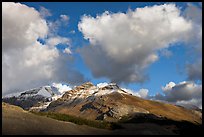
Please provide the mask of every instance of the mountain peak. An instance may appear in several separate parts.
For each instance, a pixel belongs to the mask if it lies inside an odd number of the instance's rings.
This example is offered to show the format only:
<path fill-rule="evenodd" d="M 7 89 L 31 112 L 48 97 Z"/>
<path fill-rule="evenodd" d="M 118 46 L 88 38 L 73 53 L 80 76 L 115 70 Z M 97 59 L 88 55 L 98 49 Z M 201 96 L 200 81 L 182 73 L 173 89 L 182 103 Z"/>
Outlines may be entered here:
<path fill-rule="evenodd" d="M 118 85 L 115 83 L 109 83 L 109 84 L 101 88 L 103 90 L 111 90 L 116 89 L 114 90 L 120 89 Z"/>
<path fill-rule="evenodd" d="M 63 113 L 77 116 L 82 117 L 93 120 L 103 120 L 112 122 L 120 120 L 124 116 L 138 114 L 152 114 L 156 115 L 160 117 L 166 117 L 171 119 L 180 120 L 188 120 L 191 122 L 195 122 L 200 123 L 202 118 L 202 112 L 197 110 L 191 111 L 188 109 L 169 104 L 167 106 L 160 102 L 150 101 L 140 98 L 130 94 L 124 90 L 119 87 L 116 83 L 100 83 L 95 86 L 90 82 L 86 82 L 81 85 L 77 86 L 72 89 L 67 91 L 67 85 L 64 89 L 62 84 L 55 85 L 56 89 L 51 86 L 45 86 L 38 88 L 32 89 L 22 93 L 18 96 L 9 98 L 5 98 L 1 101 L 17 105 L 27 110 L 34 111 L 51 111 L 59 113 Z M 61 87 L 66 92 L 58 92 Z M 167 111 L 169 110 L 175 110 L 173 111 Z M 176 113 L 173 112 L 176 111 Z"/>
<path fill-rule="evenodd" d="M 93 83 L 89 82 L 86 82 L 81 85 L 85 85 L 94 86 Z"/>
<path fill-rule="evenodd" d="M 87 83 L 83 83 L 82 85 L 76 87 L 75 89 L 78 90 L 83 90 L 90 89 L 88 88 L 95 86 L 90 82 L 85 82 Z"/>

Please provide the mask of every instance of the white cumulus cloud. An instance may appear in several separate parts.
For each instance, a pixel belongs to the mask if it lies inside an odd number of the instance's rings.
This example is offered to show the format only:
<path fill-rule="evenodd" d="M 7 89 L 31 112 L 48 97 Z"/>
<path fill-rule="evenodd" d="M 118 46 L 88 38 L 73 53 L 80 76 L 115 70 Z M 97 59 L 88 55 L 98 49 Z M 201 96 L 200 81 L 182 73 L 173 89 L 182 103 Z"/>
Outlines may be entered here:
<path fill-rule="evenodd" d="M 40 15 L 44 18 L 51 16 L 52 16 L 51 12 L 49 10 L 42 6 L 40 6 L 40 10 L 39 11 Z"/>
<path fill-rule="evenodd" d="M 57 19 L 53 21 L 54 20 L 50 21 L 51 20 L 47 21 L 47 22 L 49 29 L 49 35 L 51 36 L 56 35 L 56 34 L 60 28 L 64 27 L 66 27 L 62 29 L 64 29 L 68 27 L 69 17 L 68 15 L 60 15 L 58 19 L 57 17 Z"/>
<path fill-rule="evenodd" d="M 71 45 L 71 41 L 70 43 L 71 40 L 69 38 L 57 36 L 56 37 L 52 37 L 46 40 L 46 44 L 50 46 L 55 46 L 59 44 L 64 44 L 68 46 Z"/>
<path fill-rule="evenodd" d="M 54 45 L 61 42 L 57 41 L 51 42 L 48 44 L 41 44 L 38 40 L 39 38 L 44 40 L 49 39 L 48 35 L 49 31 L 49 27 L 46 20 L 42 18 L 39 12 L 33 8 L 27 6 L 23 4 L 17 3 L 8 2 L 3 2 L 2 5 L 2 75 L 2 91 L 3 95 L 13 92 L 18 92 L 26 89 L 33 88 L 37 86 L 41 86 L 49 84 L 51 82 L 65 82 L 73 84 L 74 83 L 79 83 L 83 81 L 83 75 L 78 72 L 69 66 L 73 61 L 73 57 L 67 54 L 61 53 L 58 50 Z M 59 35 L 54 35 L 54 37 L 62 40 L 63 43 L 69 44 L 69 40 L 65 38 L 61 39 Z"/>
<path fill-rule="evenodd" d="M 72 52 L 69 48 L 65 48 L 63 51 L 63 52 L 68 54 L 72 54 Z"/>
<path fill-rule="evenodd" d="M 60 93 L 63 93 L 72 89 L 71 87 L 65 84 L 59 83 L 53 83 L 52 86 L 56 88 L 57 88 Z"/>
<path fill-rule="evenodd" d="M 141 89 L 136 93 L 138 93 L 140 97 L 145 98 L 149 97 L 148 96 L 148 94 L 149 90 L 147 89 Z"/>
<path fill-rule="evenodd" d="M 66 22 L 69 21 L 69 16 L 65 15 L 60 15 L 61 19 L 61 20 Z"/>
<path fill-rule="evenodd" d="M 173 82 L 169 82 L 168 85 L 167 83 L 165 87 L 162 87 L 162 90 L 165 91 L 171 90 L 176 84 Z"/>
<path fill-rule="evenodd" d="M 165 101 L 170 102 L 175 104 L 184 105 L 188 104 L 190 105 L 194 105 L 200 108 L 202 108 L 202 84 L 197 84 L 192 81 L 184 81 L 177 84 L 173 83 L 175 82 L 170 82 L 164 87 L 162 87 L 163 93 L 163 95 L 159 93 L 154 96 L 153 99 Z"/>
<path fill-rule="evenodd" d="M 84 59 L 87 66 L 91 69 L 92 73 L 96 78 L 101 77 L 107 77 L 112 81 L 118 83 L 122 82 L 126 83 L 133 82 L 144 82 L 148 78 L 145 72 L 145 70 L 148 66 L 154 62 L 159 59 L 157 52 L 162 49 L 168 48 L 171 44 L 180 41 L 184 41 L 188 39 L 187 35 L 192 29 L 192 25 L 191 21 L 185 19 L 180 13 L 180 9 L 174 4 L 166 4 L 162 5 L 157 5 L 149 7 L 147 6 L 143 8 L 138 8 L 133 11 L 131 10 L 125 13 L 117 12 L 119 13 L 110 13 L 107 11 L 102 14 L 95 17 L 84 15 L 78 25 L 78 28 L 82 33 L 85 39 L 89 40 L 91 46 L 85 46 L 79 51 Z"/>
<path fill-rule="evenodd" d="M 202 7 L 197 6 L 192 4 L 193 3 L 188 3 L 187 7 L 184 12 L 185 14 L 186 19 L 187 19 L 192 22 L 193 28 L 193 29 L 189 35 L 189 40 L 187 41 L 189 44 L 189 58 L 191 58 L 191 62 L 187 63 L 186 65 L 186 69 L 189 81 L 190 80 L 198 80 L 202 81 Z"/>

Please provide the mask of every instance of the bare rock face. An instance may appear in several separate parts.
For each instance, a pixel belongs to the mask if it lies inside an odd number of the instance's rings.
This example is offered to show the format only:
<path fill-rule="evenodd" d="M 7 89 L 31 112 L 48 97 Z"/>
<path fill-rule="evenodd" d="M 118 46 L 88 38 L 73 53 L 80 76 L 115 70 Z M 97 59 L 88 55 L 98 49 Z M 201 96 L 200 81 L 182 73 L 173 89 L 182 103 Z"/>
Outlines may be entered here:
<path fill-rule="evenodd" d="M 81 85 L 76 87 L 75 90 L 79 91 L 80 90 L 86 90 L 93 86 L 95 86 L 90 82 L 86 82 L 88 83 L 85 83 Z"/>
<path fill-rule="evenodd" d="M 107 90 L 120 89 L 118 85 L 115 83 L 111 83 L 106 86 L 101 88 L 101 90 Z"/>
<path fill-rule="evenodd" d="M 87 82 L 65 93 L 62 97 L 57 100 L 52 102 L 47 108 L 48 111 L 53 111 L 57 112 L 70 114 L 88 118 L 88 119 L 97 120 L 115 121 L 119 120 L 122 116 L 133 113 L 140 111 L 138 112 L 142 113 L 148 113 L 148 111 L 138 107 L 136 107 L 132 105 L 127 105 L 123 103 L 119 102 L 124 98 L 124 94 L 128 94 L 121 89 L 120 89 L 118 85 L 114 83 L 111 83 L 103 87 L 98 87 L 89 82 Z M 91 116 L 88 115 L 91 113 Z"/>
<path fill-rule="evenodd" d="M 52 111 L 58 113 L 62 113 L 81 117 L 93 120 L 102 120 L 114 122 L 118 121 L 125 116 L 128 116 L 138 114 L 151 114 L 157 116 L 155 117 L 173 119 L 179 121 L 189 121 L 193 123 L 202 123 L 202 116 L 196 112 L 183 108 L 174 105 L 148 100 L 143 99 L 132 95 L 127 93 L 121 89 L 115 84 L 111 83 L 103 87 L 99 87 L 95 86 L 91 83 L 86 83 L 79 86 L 70 91 L 65 93 L 62 97 L 55 101 L 54 101 L 47 107 L 47 111 Z"/>
<path fill-rule="evenodd" d="M 47 108 L 47 111 L 53 111 L 59 113 L 63 113 L 77 116 L 85 118 L 94 120 L 117 121 L 123 117 L 129 115 L 133 115 L 137 113 L 142 114 L 153 114 L 159 117 L 175 118 L 177 120 L 186 120 L 194 115 L 199 115 L 184 109 L 185 108 L 180 108 L 169 104 L 167 105 L 163 103 L 153 101 L 149 101 L 138 97 L 133 96 L 129 94 L 123 90 L 115 83 L 111 83 L 102 87 L 98 87 L 89 82 L 87 82 L 65 93 L 62 97 L 57 100 L 52 102 Z M 184 117 L 185 113 L 189 113 L 187 117 Z M 179 111 L 176 113 L 170 110 Z M 200 118 L 195 121 L 200 122 Z M 191 121 L 195 120 L 195 119 L 191 119 Z"/>

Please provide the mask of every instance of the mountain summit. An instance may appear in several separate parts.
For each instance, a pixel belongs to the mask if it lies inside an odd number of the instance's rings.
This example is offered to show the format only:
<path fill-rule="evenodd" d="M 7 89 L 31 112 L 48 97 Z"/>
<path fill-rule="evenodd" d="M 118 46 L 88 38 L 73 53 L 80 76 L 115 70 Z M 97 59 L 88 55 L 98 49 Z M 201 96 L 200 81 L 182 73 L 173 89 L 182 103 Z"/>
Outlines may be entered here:
<path fill-rule="evenodd" d="M 73 87 L 68 90 L 59 93 L 59 89 L 51 86 L 46 86 L 30 90 L 23 92 L 18 96 L 8 97 L 1 99 L 5 102 L 22 107 L 24 109 L 32 111 L 38 111 L 59 113 L 71 115 L 87 119 L 94 120 L 99 120 L 112 122 L 116 122 L 121 120 L 125 117 L 131 118 L 139 116 L 156 119 L 169 119 L 177 121 L 186 121 L 197 124 L 202 122 L 202 112 L 197 110 L 187 109 L 183 107 L 145 99 L 135 96 L 122 89 L 115 83 L 100 83 L 95 86 L 95 85 L 90 82 L 88 82 L 81 85 Z"/>

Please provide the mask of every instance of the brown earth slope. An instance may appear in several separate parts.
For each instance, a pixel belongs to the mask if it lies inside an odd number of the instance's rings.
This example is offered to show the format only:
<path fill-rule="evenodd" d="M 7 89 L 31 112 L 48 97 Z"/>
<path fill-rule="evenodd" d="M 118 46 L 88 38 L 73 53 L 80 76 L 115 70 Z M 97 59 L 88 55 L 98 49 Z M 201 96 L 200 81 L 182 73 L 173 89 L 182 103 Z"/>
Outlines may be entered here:
<path fill-rule="evenodd" d="M 141 135 L 154 134 L 152 135 L 169 134 L 174 134 L 174 133 L 158 125 L 150 123 L 141 123 L 136 125 L 134 124 L 123 124 L 124 129 L 118 129 L 113 131 L 109 130 L 99 129 L 94 128 L 83 125 L 84 126 L 74 124 L 69 122 L 58 121 L 53 119 L 42 116 L 35 115 L 16 106 L 11 105 L 4 103 L 2 103 L 3 116 L 2 117 L 3 122 L 2 123 L 2 134 L 5 135 L 105 135 L 121 135 L 121 134 L 125 135 L 130 134 Z"/>
<path fill-rule="evenodd" d="M 51 102 L 47 108 L 39 111 L 44 112 L 49 112 L 58 114 L 61 113 L 77 117 L 81 117 L 82 119 L 99 120 L 119 123 L 124 129 L 117 129 L 113 131 L 102 129 L 90 128 L 92 127 L 78 125 L 68 122 L 62 122 L 49 118 L 32 114 L 18 107 L 2 103 L 3 113 L 3 134 L 73 134 L 146 134 L 185 134 L 201 132 L 202 120 L 202 111 L 188 109 L 174 105 L 150 100 L 140 98 L 132 95 L 119 88 L 116 84 L 113 83 L 101 88 L 96 87 L 92 83 L 88 82 L 76 87 L 72 90 L 68 91 L 55 101 Z M 34 111 L 38 111 L 38 109 Z"/>
<path fill-rule="evenodd" d="M 89 135 L 104 135 L 158 135 L 171 135 L 183 133 L 186 133 L 186 128 L 189 132 L 187 133 L 191 133 L 195 134 L 201 131 L 200 128 L 198 131 L 196 126 L 191 126 L 196 130 L 192 130 L 190 127 L 185 128 L 186 124 L 185 123 L 181 123 L 182 128 L 178 128 L 177 124 L 171 123 L 167 123 L 166 124 L 167 120 L 163 121 L 160 121 L 162 124 L 158 123 L 159 121 L 153 122 L 149 121 L 141 122 L 127 121 L 124 123 L 119 123 L 122 127 L 122 129 L 111 130 L 99 129 L 90 127 L 83 125 L 84 126 L 73 124 L 74 123 L 60 121 L 49 118 L 43 116 L 35 115 L 16 106 L 11 105 L 4 103 L 2 103 L 3 117 L 2 116 L 3 121 L 2 126 L 2 134 L 5 135 Z M 146 118 L 142 116 L 142 119 L 145 118 L 146 121 Z M 141 121 L 141 117 L 139 119 Z M 136 121 L 138 121 L 138 119 L 136 119 Z M 192 131 L 196 131 L 196 132 L 192 132 Z"/>
<path fill-rule="evenodd" d="M 138 113 L 151 114 L 153 114 L 159 117 L 165 118 L 177 121 L 187 121 L 196 124 L 202 124 L 202 113 L 198 111 L 186 109 L 185 108 L 174 105 L 155 101 L 147 100 L 134 96 L 131 95 L 115 92 L 110 94 L 109 94 L 98 97 L 95 97 L 94 100 L 85 99 L 81 100 L 74 100 L 73 102 L 69 103 L 67 102 L 65 98 L 60 98 L 56 101 L 52 102 L 48 108 L 48 111 L 54 111 L 54 112 L 67 114 L 81 117 L 94 120 L 119 121 L 118 120 L 120 119 L 124 116 L 133 114 L 134 115 Z"/>
<path fill-rule="evenodd" d="M 97 134 L 109 134 L 110 132 L 111 131 L 100 129 L 94 128 L 83 125 L 77 125 L 70 122 L 65 122 L 59 121 L 49 118 L 32 114 L 16 106 L 11 105 L 4 103 L 2 103 L 2 134 L 5 135 L 76 135 Z"/>

